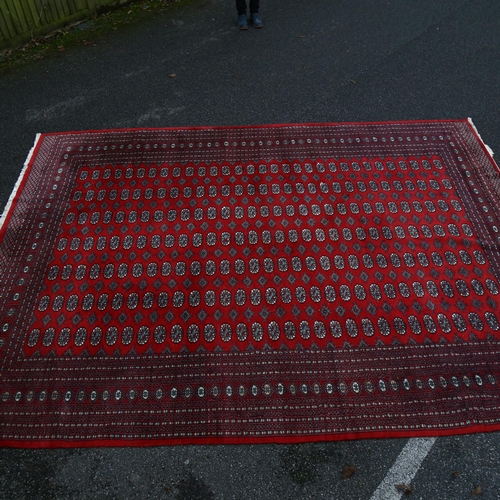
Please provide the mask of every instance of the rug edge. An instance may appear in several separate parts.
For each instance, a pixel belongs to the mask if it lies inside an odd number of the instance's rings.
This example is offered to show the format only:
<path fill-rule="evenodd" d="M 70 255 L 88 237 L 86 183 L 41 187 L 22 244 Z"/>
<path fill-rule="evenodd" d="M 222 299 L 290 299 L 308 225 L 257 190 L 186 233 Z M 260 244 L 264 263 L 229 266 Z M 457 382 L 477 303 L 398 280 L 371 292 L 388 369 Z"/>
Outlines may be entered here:
<path fill-rule="evenodd" d="M 225 436 L 215 437 L 163 438 L 143 439 L 145 438 L 123 439 L 118 438 L 110 439 L 74 440 L 56 439 L 49 441 L 45 440 L 31 441 L 18 441 L 10 439 L 0 440 L 0 446 L 5 448 L 34 449 L 104 448 L 127 448 L 169 446 L 217 446 L 224 445 L 228 446 L 245 445 L 283 445 L 322 442 L 334 442 L 360 440 L 401 439 L 438 437 L 449 437 L 481 433 L 500 432 L 500 423 L 490 425 L 478 424 L 455 428 L 426 429 L 407 431 L 398 430 L 388 431 L 358 431 L 342 433 L 333 433 L 320 435 L 308 434 L 291 436 L 251 437 L 238 438 Z"/>
<path fill-rule="evenodd" d="M 210 125 L 188 126 L 150 127 L 128 127 L 112 129 L 87 129 L 67 131 L 44 133 L 43 136 L 59 136 L 75 134 L 96 133 L 123 132 L 166 130 L 204 130 L 227 129 L 269 128 L 308 126 L 330 126 L 353 125 L 374 125 L 397 124 L 426 123 L 467 123 L 469 118 L 448 118 L 446 119 L 392 120 L 373 121 L 323 122 L 310 122 L 300 123 L 296 122 L 284 123 L 255 124 L 239 125 Z"/>
<path fill-rule="evenodd" d="M 31 161 L 34 156 L 41 139 L 42 134 L 37 132 L 34 143 L 25 161 L 22 169 L 6 204 L 2 214 L 0 216 L 0 232 L 1 232 L 5 223 L 8 218 L 9 213 L 14 203 L 16 197 L 20 189 L 29 167 Z"/>

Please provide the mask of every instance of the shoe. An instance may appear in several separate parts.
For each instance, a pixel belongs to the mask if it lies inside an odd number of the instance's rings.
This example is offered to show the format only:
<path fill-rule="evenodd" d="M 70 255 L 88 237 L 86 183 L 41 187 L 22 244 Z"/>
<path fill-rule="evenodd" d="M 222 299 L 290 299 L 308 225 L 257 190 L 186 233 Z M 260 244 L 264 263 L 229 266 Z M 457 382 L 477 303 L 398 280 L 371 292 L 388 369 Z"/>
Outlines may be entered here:
<path fill-rule="evenodd" d="M 252 23 L 255 28 L 261 28 L 263 27 L 263 23 L 261 18 L 259 14 L 257 13 L 253 13 L 251 17 L 252 19 Z"/>
<path fill-rule="evenodd" d="M 238 16 L 238 28 L 242 30 L 246 30 L 249 28 L 246 16 L 247 15 L 243 14 Z"/>

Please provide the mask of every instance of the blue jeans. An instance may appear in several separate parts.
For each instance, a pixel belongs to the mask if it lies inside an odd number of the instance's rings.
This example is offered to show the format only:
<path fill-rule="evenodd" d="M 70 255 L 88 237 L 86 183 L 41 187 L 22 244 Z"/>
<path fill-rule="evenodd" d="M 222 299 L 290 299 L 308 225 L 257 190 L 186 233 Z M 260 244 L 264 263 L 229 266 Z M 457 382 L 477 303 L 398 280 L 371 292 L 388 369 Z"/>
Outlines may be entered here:
<path fill-rule="evenodd" d="M 246 0 L 236 0 L 236 6 L 238 13 L 238 15 L 246 14 L 247 9 Z M 249 4 L 250 12 L 251 14 L 256 13 L 258 13 L 259 9 L 259 0 L 250 0 L 250 6 Z"/>

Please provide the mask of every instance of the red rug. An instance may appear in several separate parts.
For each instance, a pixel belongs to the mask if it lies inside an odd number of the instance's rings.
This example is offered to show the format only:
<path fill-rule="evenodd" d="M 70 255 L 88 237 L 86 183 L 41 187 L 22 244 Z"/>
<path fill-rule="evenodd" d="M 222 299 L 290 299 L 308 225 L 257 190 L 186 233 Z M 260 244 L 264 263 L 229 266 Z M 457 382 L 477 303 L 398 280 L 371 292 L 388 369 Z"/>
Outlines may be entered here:
<path fill-rule="evenodd" d="M 3 217 L 0 233 L 0 444 L 21 447 L 148 445 L 184 443 L 291 442 L 378 437 L 424 436 L 500 429 L 499 380 L 500 176 L 493 159 L 468 120 L 369 124 L 324 124 L 218 128 L 149 129 L 41 134 Z"/>

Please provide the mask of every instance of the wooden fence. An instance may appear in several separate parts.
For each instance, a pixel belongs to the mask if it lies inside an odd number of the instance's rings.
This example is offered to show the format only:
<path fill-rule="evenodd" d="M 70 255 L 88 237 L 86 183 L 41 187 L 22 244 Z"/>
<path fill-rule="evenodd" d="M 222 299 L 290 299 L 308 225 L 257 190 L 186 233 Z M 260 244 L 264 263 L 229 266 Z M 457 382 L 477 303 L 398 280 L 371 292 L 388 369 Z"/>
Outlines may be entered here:
<path fill-rule="evenodd" d="M 98 10 L 110 6 L 128 3 L 132 0 L 0 0 L 0 50 L 17 47 L 29 41 L 30 39 L 46 35 L 69 24 L 91 18 Z"/>

